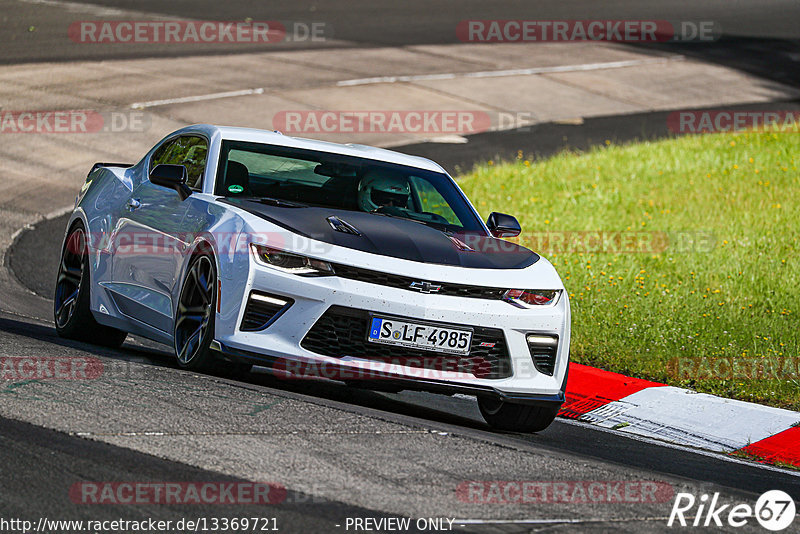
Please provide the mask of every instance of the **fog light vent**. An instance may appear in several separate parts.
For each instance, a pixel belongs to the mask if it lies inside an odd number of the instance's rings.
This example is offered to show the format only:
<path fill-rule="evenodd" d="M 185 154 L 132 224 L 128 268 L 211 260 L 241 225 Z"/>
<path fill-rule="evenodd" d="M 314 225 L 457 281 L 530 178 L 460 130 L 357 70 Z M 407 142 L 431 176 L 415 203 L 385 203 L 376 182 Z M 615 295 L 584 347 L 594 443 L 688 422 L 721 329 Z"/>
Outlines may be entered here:
<path fill-rule="evenodd" d="M 527 342 L 535 368 L 540 372 L 553 377 L 558 346 L 558 337 L 550 335 L 528 334 L 526 337 Z"/>
<path fill-rule="evenodd" d="M 240 330 L 245 331 L 256 331 L 263 330 L 273 322 L 286 310 L 293 304 L 294 300 L 279 296 L 256 292 L 252 292 L 249 297 L 241 325 Z"/>

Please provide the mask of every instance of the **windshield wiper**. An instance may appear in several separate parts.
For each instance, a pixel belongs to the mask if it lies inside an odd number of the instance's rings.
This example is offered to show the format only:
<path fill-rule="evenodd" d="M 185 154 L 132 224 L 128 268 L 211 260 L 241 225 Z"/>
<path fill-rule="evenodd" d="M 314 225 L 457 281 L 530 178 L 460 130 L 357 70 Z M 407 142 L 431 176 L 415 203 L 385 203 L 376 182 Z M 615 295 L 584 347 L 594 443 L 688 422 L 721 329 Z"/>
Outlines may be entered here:
<path fill-rule="evenodd" d="M 397 215 L 378 210 L 370 211 L 371 214 L 375 214 L 398 219 L 414 222 L 428 226 L 437 230 L 444 231 L 448 228 L 445 224 L 417 219 L 410 215 L 408 216 Z"/>
<path fill-rule="evenodd" d="M 259 197 L 255 200 L 261 203 L 275 206 L 282 207 L 297 208 L 308 207 L 308 205 L 292 201 L 285 200 L 268 197 Z"/>

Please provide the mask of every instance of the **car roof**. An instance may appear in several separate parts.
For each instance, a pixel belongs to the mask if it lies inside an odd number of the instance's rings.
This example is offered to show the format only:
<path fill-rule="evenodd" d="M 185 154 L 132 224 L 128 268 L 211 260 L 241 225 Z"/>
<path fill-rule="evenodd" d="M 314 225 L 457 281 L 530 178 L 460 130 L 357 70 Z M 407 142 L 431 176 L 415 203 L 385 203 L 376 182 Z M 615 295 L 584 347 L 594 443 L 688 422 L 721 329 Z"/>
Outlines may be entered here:
<path fill-rule="evenodd" d="M 404 154 L 386 149 L 357 144 L 342 144 L 303 138 L 285 135 L 280 132 L 248 128 L 208 125 L 210 124 L 198 124 L 183 129 L 177 133 L 184 131 L 201 131 L 211 138 L 218 134 L 222 140 L 242 141 L 298 148 L 345 155 L 409 166 L 436 172 L 447 173 L 440 165 L 426 158 Z"/>

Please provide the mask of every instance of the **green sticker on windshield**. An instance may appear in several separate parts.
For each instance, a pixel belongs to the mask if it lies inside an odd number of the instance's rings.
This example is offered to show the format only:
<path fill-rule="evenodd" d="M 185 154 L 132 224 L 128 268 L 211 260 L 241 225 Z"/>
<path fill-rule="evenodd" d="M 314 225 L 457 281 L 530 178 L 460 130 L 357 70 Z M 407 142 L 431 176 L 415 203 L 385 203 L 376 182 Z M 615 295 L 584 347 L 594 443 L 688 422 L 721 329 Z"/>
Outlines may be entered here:
<path fill-rule="evenodd" d="M 243 186 L 239 185 L 232 185 L 228 187 L 228 191 L 231 193 L 242 193 L 244 190 Z"/>

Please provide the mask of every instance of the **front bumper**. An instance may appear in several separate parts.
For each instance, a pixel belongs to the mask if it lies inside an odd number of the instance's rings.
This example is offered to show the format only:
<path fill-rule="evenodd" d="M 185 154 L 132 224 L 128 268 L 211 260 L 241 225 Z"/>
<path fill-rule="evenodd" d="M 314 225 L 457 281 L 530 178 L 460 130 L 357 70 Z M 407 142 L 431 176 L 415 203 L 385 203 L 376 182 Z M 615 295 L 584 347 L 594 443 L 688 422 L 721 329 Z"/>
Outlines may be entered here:
<path fill-rule="evenodd" d="M 487 397 L 506 402 L 545 407 L 560 406 L 566 401 L 563 389 L 555 394 L 517 393 L 503 391 L 493 387 L 474 384 L 469 384 L 426 378 L 397 375 L 391 375 L 384 372 L 376 372 L 374 379 L 370 381 L 367 373 L 359 372 L 357 385 L 364 388 L 369 389 L 396 391 L 406 390 L 419 391 L 449 395 L 460 394 Z M 212 347 L 226 358 L 238 362 L 270 367 L 281 367 L 282 358 L 272 357 L 255 352 L 231 348 L 219 342 L 215 342 Z"/>
<path fill-rule="evenodd" d="M 279 362 L 293 361 L 329 366 L 353 371 L 358 383 L 366 387 L 419 390 L 450 394 L 459 393 L 492 397 L 515 403 L 550 405 L 563 403 L 569 352 L 570 328 L 569 301 L 564 291 L 554 305 L 524 309 L 518 308 L 503 301 L 422 293 L 332 276 L 308 278 L 285 273 L 250 262 L 247 277 L 223 280 L 220 311 L 217 317 L 215 348 L 231 359 L 273 367 Z M 503 332 L 511 371 L 503 378 L 481 378 L 468 373 L 443 370 L 434 373 L 421 373 L 419 368 L 393 365 L 388 369 L 385 363 L 345 355 L 334 357 L 310 351 L 303 347 L 303 339 L 322 316 L 334 306 L 451 325 L 496 329 Z M 241 331 L 246 299 L 255 290 L 291 300 L 291 304 L 265 329 L 258 331 Z M 552 376 L 536 370 L 526 339 L 528 334 L 557 336 L 559 341 Z M 430 279 L 443 279 L 433 266 Z"/>

